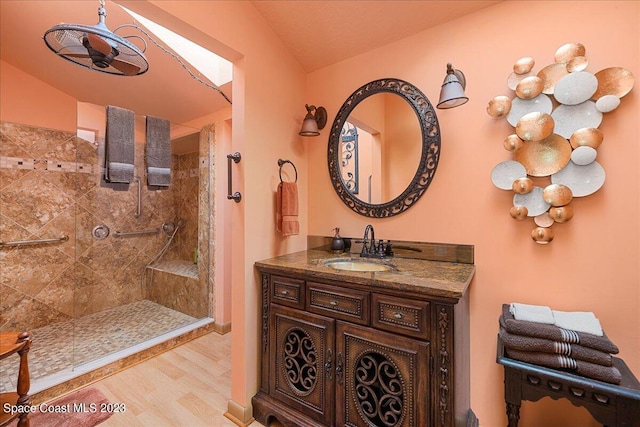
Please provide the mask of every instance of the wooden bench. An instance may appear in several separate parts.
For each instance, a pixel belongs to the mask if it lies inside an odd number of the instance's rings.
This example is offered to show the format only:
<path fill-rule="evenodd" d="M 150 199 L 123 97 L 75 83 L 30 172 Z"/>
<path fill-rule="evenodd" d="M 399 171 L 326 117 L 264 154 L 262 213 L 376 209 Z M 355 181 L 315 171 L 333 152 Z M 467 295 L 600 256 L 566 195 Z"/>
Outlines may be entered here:
<path fill-rule="evenodd" d="M 565 398 L 571 401 L 574 405 L 585 407 L 598 422 L 610 427 L 640 427 L 640 383 L 622 359 L 614 357 L 613 362 L 622 375 L 622 381 L 620 385 L 611 384 L 573 374 L 569 372 L 540 366 L 512 359 L 506 355 L 503 343 L 498 337 L 497 362 L 504 366 L 505 399 L 508 421 L 508 427 L 517 427 L 520 416 L 521 401 L 537 401 L 543 397 L 548 396 L 554 399 Z"/>
<path fill-rule="evenodd" d="M 19 416 L 18 427 L 29 427 L 28 410 L 26 410 L 30 405 L 30 397 L 28 394 L 30 386 L 30 379 L 27 356 L 31 345 L 31 338 L 29 332 L 0 332 L 0 361 L 17 352 L 20 358 L 17 382 L 17 392 L 8 392 L 0 394 L 0 420 L 0 426 L 4 426 L 8 424 Z M 6 404 L 13 408 L 20 407 L 25 407 L 25 411 L 5 411 L 4 409 Z"/>

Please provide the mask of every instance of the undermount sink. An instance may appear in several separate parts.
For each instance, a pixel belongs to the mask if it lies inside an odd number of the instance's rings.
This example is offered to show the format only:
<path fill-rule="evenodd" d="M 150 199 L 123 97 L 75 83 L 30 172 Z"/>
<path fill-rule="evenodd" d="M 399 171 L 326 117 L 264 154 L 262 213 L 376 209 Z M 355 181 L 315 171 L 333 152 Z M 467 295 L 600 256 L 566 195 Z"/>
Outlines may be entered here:
<path fill-rule="evenodd" d="M 334 269 L 338 270 L 342 270 L 362 272 L 377 272 L 388 271 L 392 270 L 392 267 L 386 265 L 363 261 L 342 260 L 338 261 L 331 261 L 326 263 L 325 265 Z"/>

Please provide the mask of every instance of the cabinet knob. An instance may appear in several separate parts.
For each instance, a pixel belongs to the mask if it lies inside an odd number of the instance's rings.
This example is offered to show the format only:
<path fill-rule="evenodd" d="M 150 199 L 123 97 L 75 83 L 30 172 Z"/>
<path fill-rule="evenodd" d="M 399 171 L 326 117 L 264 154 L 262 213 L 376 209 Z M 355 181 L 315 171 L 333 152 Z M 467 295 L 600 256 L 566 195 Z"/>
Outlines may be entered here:
<path fill-rule="evenodd" d="M 336 307 L 338 304 L 338 302 L 334 300 L 333 300 L 329 302 L 330 305 L 334 307 Z"/>
<path fill-rule="evenodd" d="M 405 316 L 403 314 L 399 312 L 395 312 L 394 315 L 395 318 L 397 319 L 401 319 Z"/>
<path fill-rule="evenodd" d="M 282 290 L 281 293 L 283 295 L 289 295 L 290 291 L 289 293 L 289 290 Z"/>

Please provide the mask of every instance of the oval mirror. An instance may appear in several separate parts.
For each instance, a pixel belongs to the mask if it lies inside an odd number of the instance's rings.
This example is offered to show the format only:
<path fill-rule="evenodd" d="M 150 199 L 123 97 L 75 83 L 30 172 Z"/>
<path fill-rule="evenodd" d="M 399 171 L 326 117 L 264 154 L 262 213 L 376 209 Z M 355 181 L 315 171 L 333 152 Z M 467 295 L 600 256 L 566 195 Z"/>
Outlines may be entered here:
<path fill-rule="evenodd" d="M 330 132 L 328 148 L 328 165 L 331 182 L 337 194 L 350 209 L 363 216 L 382 218 L 400 214 L 413 205 L 424 193 L 435 175 L 440 153 L 440 132 L 435 110 L 427 98 L 418 88 L 407 82 L 396 79 L 381 79 L 369 83 L 356 90 L 344 103 L 336 116 Z"/>

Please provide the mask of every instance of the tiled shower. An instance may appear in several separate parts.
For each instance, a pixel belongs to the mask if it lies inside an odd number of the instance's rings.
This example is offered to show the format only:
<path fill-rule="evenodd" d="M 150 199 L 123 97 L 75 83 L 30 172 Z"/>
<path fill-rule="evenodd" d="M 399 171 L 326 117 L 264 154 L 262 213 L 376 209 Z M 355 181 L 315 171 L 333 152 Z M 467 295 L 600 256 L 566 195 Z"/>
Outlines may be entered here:
<path fill-rule="evenodd" d="M 147 189 L 144 178 L 144 142 L 136 141 L 136 175 L 141 176 L 141 215 L 136 218 L 138 190 L 136 183 L 124 188 L 118 188 L 102 181 L 103 137 L 87 138 L 85 133 L 78 134 L 3 121 L 0 125 L 0 242 L 66 238 L 58 242 L 16 246 L 0 245 L 0 330 L 31 330 L 33 337 L 32 349 L 29 355 L 32 380 L 85 363 L 206 318 L 209 311 L 209 279 L 200 280 L 199 275 L 208 275 L 204 263 L 194 264 L 194 248 L 203 251 L 202 232 L 198 226 L 203 187 L 199 177 L 209 175 L 201 166 L 207 163 L 198 152 L 172 156 L 172 185 L 166 190 Z M 162 230 L 163 223 L 177 223 L 180 218 L 186 221 L 185 227 L 180 227 L 162 259 L 163 264 L 143 281 L 144 269 L 166 244 L 169 238 Z M 8 362 L 0 365 L 0 391 L 13 388 Z M 115 237 L 116 231 L 156 230 L 160 232 L 128 237 Z M 97 239 L 92 232 L 96 226 L 107 226 L 111 233 L 104 239 Z"/>

